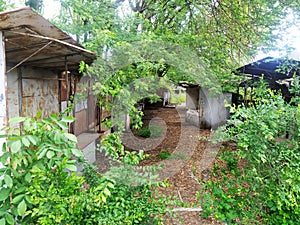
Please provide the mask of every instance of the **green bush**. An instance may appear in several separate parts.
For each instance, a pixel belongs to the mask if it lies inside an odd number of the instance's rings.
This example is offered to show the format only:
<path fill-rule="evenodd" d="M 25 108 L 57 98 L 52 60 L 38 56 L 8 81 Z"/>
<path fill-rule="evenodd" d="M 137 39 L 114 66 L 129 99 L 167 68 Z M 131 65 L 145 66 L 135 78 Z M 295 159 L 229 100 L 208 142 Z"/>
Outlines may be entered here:
<path fill-rule="evenodd" d="M 144 127 L 139 129 L 137 135 L 146 138 L 157 138 L 162 136 L 163 132 L 163 128 L 161 126 L 157 125 L 149 125 L 148 127 Z"/>
<path fill-rule="evenodd" d="M 23 122 L 23 129 L 11 127 L 5 128 L 8 134 L 3 136 L 7 138 L 7 142 L 3 144 L 2 153 L 0 159 L 5 168 L 0 168 L 0 175 L 4 177 L 0 182 L 0 224 L 64 224 L 68 223 L 75 224 L 89 218 L 85 211 L 88 207 L 91 208 L 95 207 L 105 200 L 110 193 L 109 189 L 113 188 L 112 182 L 104 180 L 103 185 L 93 189 L 88 189 L 84 188 L 84 178 L 74 174 L 73 171 L 77 171 L 76 162 L 76 157 L 83 157 L 82 152 L 76 149 L 77 141 L 75 136 L 66 132 L 68 128 L 68 123 L 73 121 L 73 118 L 68 116 L 60 118 L 56 115 L 52 114 L 49 118 L 41 119 L 35 119 L 21 117 L 10 119 L 10 124 Z"/>
<path fill-rule="evenodd" d="M 7 135 L 1 136 L 8 139 L 3 146 L 0 160 L 4 167 L 0 169 L 0 174 L 3 178 L 0 182 L 0 224 L 39 224 L 43 225 L 64 224 L 160 224 L 157 216 L 166 212 L 166 198 L 156 198 L 152 192 L 150 182 L 154 180 L 149 178 L 148 183 L 143 177 L 144 185 L 140 184 L 135 186 L 121 182 L 123 178 L 123 173 L 114 173 L 115 177 L 104 176 L 96 172 L 96 168 L 84 161 L 81 151 L 76 149 L 77 141 L 75 136 L 66 132 L 69 122 L 73 121 L 72 117 L 59 117 L 51 114 L 50 118 L 40 119 L 18 117 L 10 120 L 10 124 L 23 122 L 23 129 L 10 127 L 6 128 Z M 130 171 L 130 176 L 133 181 L 138 180 L 134 176 L 139 173 L 132 172 L 132 165 L 136 165 L 143 157 L 142 153 L 126 153 L 116 137 L 112 135 L 103 141 L 109 154 L 120 160 L 129 171 L 120 170 L 124 173 Z M 83 176 L 76 174 L 78 159 L 84 165 Z"/>
<path fill-rule="evenodd" d="M 184 93 L 182 93 L 176 96 L 175 94 L 175 96 L 171 95 L 170 102 L 171 103 L 176 104 L 185 103 L 186 101 L 186 94 Z"/>
<path fill-rule="evenodd" d="M 236 143 L 238 148 L 236 152 L 228 152 L 222 157 L 227 163 L 227 170 L 220 170 L 217 175 L 213 183 L 206 184 L 206 188 L 203 193 L 204 199 L 204 215 L 207 216 L 213 213 L 215 217 L 228 223 L 247 224 L 259 223 L 266 224 L 300 224 L 300 188 L 299 184 L 300 178 L 300 155 L 299 146 L 300 140 L 299 136 L 300 126 L 300 105 L 293 105 L 286 103 L 280 95 L 276 95 L 269 90 L 262 88 L 260 99 L 255 105 L 255 107 L 239 107 L 236 111 L 226 129 L 224 137 Z M 236 173 L 237 169 L 236 162 L 242 160 L 246 161 L 244 167 Z M 280 138 L 289 132 L 289 138 Z"/>
<path fill-rule="evenodd" d="M 166 159 L 170 158 L 171 154 L 169 150 L 162 150 L 157 156 L 161 159 Z"/>

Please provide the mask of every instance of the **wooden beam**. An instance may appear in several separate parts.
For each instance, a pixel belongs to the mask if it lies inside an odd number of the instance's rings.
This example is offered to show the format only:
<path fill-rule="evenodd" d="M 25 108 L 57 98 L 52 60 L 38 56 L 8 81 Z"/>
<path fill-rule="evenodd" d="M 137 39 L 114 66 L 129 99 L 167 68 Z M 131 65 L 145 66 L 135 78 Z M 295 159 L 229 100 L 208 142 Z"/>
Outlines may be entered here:
<path fill-rule="evenodd" d="M 66 54 L 68 55 L 62 54 L 56 54 L 55 56 L 51 57 L 47 57 L 34 60 L 29 60 L 26 62 L 22 64 L 25 65 L 32 65 L 39 64 L 44 63 L 42 62 L 49 63 L 45 61 L 49 61 L 50 64 L 51 63 L 61 63 L 64 67 L 65 65 L 65 57 L 69 57 L 68 58 L 68 63 L 75 63 L 79 64 L 79 62 L 78 61 L 74 61 L 72 62 L 69 58 L 70 57 L 77 56 L 81 54 L 80 53 L 76 53 L 72 54 Z M 56 60 L 54 61 L 50 61 L 48 60 Z"/>
<path fill-rule="evenodd" d="M 64 81 L 65 79 L 64 78 L 60 78 L 54 77 L 55 78 L 49 77 L 22 77 L 23 81 L 24 79 L 37 80 L 53 80 Z"/>
<path fill-rule="evenodd" d="M 51 41 L 54 41 L 59 43 L 70 47 L 78 50 L 82 52 L 84 52 L 88 53 L 92 55 L 95 55 L 95 53 L 86 49 L 83 48 L 67 42 L 59 40 L 60 39 L 50 38 L 52 37 L 47 37 L 39 35 L 30 34 L 28 33 L 19 32 L 11 31 L 14 33 L 22 35 L 27 36 L 43 39 Z"/>
<path fill-rule="evenodd" d="M 8 50 L 6 50 L 6 53 L 10 53 L 12 52 L 14 53 L 19 51 L 23 51 L 24 49 L 27 50 L 34 48 L 38 48 L 42 46 L 43 46 L 49 42 L 50 41 L 43 41 L 39 43 L 30 45 L 24 46 L 19 45 L 16 41 L 16 43 L 12 41 L 17 37 L 9 37 L 11 38 L 6 38 L 5 41 L 8 42 L 13 45 L 17 46 L 16 48 L 12 48 Z M 71 39 L 69 38 L 62 38 L 64 39 L 60 39 L 58 40 L 65 41 Z M 19 37 L 19 38 L 24 36 L 16 36 Z"/>
<path fill-rule="evenodd" d="M 24 59 L 12 68 L 6 72 L 8 73 L 10 72 L 22 64 L 30 58 L 37 54 L 45 48 L 49 46 L 52 42 L 51 40 L 50 42 L 45 45 L 41 48 L 33 53 L 29 56 Z"/>

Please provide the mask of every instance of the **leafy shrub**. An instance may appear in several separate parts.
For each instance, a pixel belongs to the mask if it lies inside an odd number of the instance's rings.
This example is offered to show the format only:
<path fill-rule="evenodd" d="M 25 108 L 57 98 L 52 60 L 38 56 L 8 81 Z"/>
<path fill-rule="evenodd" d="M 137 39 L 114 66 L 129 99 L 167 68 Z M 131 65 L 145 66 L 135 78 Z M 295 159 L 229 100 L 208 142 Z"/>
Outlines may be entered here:
<path fill-rule="evenodd" d="M 85 182 L 85 178 L 77 175 L 74 173 L 68 174 L 68 172 L 62 170 L 63 167 L 59 167 L 53 172 L 37 170 L 33 172 L 33 184 L 28 188 L 28 192 L 31 196 L 30 198 L 35 207 L 25 213 L 30 216 L 30 221 L 34 221 L 34 224 L 98 224 L 97 212 L 102 208 L 102 203 L 106 201 L 107 197 L 111 195 L 111 191 L 114 187 L 113 183 L 105 180 L 102 180 L 95 188 Z"/>
<path fill-rule="evenodd" d="M 92 199 L 92 205 L 96 205 L 105 200 L 110 193 L 107 186 L 113 187 L 112 182 L 103 181 L 103 185 L 92 190 L 84 189 L 84 177 L 80 177 L 72 172 L 77 170 L 76 163 L 76 157 L 83 157 L 82 152 L 76 149 L 77 141 L 75 136 L 66 132 L 68 127 L 68 123 L 73 121 L 72 117 L 64 117 L 60 118 L 52 113 L 49 118 L 38 119 L 19 117 L 11 119 L 10 124 L 23 122 L 23 129 L 10 127 L 6 128 L 7 134 L 2 137 L 7 138 L 7 142 L 3 144 L 2 153 L 0 159 L 5 168 L 0 168 L 0 175 L 5 178 L 0 181 L 1 185 L 0 196 L 0 222 L 10 224 L 54 224 L 68 222 L 75 224 L 74 219 L 80 214 L 85 216 L 86 207 L 92 207 L 87 204 L 85 199 Z M 81 217 L 77 217 L 76 221 L 81 221 Z"/>
<path fill-rule="evenodd" d="M 96 172 L 96 168 L 84 161 L 81 151 L 76 149 L 77 141 L 75 136 L 66 132 L 69 122 L 73 121 L 73 117 L 59 117 L 51 114 L 50 118 L 38 119 L 18 117 L 10 120 L 10 123 L 23 123 L 23 129 L 18 128 L 5 128 L 8 134 L 3 136 L 8 139 L 3 146 L 0 160 L 4 167 L 0 169 L 0 174 L 3 178 L 0 182 L 0 224 L 40 224 L 44 225 L 61 224 L 153 224 L 160 223 L 155 214 L 165 213 L 165 197 L 156 199 L 151 191 L 151 185 L 143 185 L 131 186 L 121 182 L 117 179 L 113 180 Z M 106 143 L 111 152 L 125 164 L 135 165 L 142 158 L 142 154 L 126 154 L 118 143 L 118 139 L 113 136 Z M 75 174 L 78 157 L 84 166 L 83 176 Z"/>
<path fill-rule="evenodd" d="M 165 159 L 170 158 L 171 154 L 169 150 L 162 150 L 157 156 L 161 159 Z"/>
<path fill-rule="evenodd" d="M 291 105 L 285 102 L 280 95 L 275 95 L 270 90 L 262 89 L 260 101 L 256 103 L 255 107 L 241 107 L 236 110 L 232 118 L 229 126 L 227 126 L 224 137 L 228 137 L 229 140 L 237 143 L 238 150 L 235 155 L 237 160 L 245 160 L 248 162 L 239 173 L 234 173 L 229 176 L 228 170 L 222 171 L 218 174 L 219 180 L 214 180 L 215 183 L 207 185 L 203 195 L 205 199 L 204 214 L 208 215 L 214 213 L 214 217 L 230 223 L 247 224 L 258 221 L 264 224 L 300 224 L 300 189 L 299 185 L 300 175 L 300 157 L 299 146 L 300 140 L 299 136 L 300 126 L 300 105 Z M 222 158 L 227 160 L 228 169 L 236 168 L 236 164 L 235 160 L 230 160 L 230 154 Z M 289 139 L 281 137 L 289 132 Z M 220 177 L 225 180 L 219 181 Z M 227 196 L 231 196 L 229 200 Z"/>
<path fill-rule="evenodd" d="M 94 213 L 96 216 L 98 224 L 160 224 L 161 218 L 158 216 L 166 213 L 167 198 L 158 194 L 155 195 L 151 188 L 161 184 L 151 185 L 149 183 L 158 177 L 151 177 L 151 175 L 154 171 L 149 168 L 144 174 L 139 171 L 135 171 L 133 167 L 129 165 L 121 165 L 117 167 L 113 167 L 110 171 L 103 175 L 99 174 L 97 175 L 96 168 L 90 165 L 83 170 L 83 175 L 92 179 L 93 183 L 101 183 L 101 179 L 105 178 L 114 179 L 116 182 L 113 189 L 111 190 L 110 195 L 101 205 L 101 207 Z"/>
<path fill-rule="evenodd" d="M 149 127 L 144 127 L 139 129 L 137 135 L 146 138 L 157 138 L 162 136 L 163 132 L 163 131 L 162 127 L 158 125 L 152 125 L 154 124 L 147 126 Z"/>
<path fill-rule="evenodd" d="M 186 101 L 186 94 L 184 93 L 182 93 L 176 96 L 171 95 L 171 97 L 170 102 L 176 104 L 185 103 Z"/>
<path fill-rule="evenodd" d="M 151 132 L 149 128 L 148 127 L 144 127 L 139 129 L 137 135 L 138 133 L 138 136 L 146 138 L 149 138 L 151 136 Z"/>

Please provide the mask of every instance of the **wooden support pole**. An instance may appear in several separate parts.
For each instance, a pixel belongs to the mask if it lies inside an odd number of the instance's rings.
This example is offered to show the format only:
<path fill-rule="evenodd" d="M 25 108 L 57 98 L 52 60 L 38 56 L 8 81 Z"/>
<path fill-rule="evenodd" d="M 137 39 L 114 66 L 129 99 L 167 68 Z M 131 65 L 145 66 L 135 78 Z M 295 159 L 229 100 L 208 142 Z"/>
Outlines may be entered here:
<path fill-rule="evenodd" d="M 201 208 L 175 208 L 170 211 L 174 212 L 201 212 L 204 210 Z"/>

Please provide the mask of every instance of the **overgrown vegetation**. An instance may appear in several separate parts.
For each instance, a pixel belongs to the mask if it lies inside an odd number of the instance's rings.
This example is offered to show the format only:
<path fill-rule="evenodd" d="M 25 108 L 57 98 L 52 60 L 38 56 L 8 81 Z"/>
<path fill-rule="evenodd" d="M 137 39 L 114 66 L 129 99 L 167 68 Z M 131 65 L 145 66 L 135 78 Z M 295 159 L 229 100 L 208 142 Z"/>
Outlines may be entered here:
<path fill-rule="evenodd" d="M 219 157 L 224 163 L 215 165 L 211 175 L 211 180 L 204 184 L 205 190 L 202 194 L 202 200 L 204 208 L 203 216 L 206 217 L 213 214 L 216 219 L 219 219 L 229 224 L 299 224 L 300 204 L 299 206 L 300 196 L 299 178 L 300 170 L 299 164 L 300 160 L 299 144 L 300 142 L 299 136 L 300 120 L 300 106 L 296 103 L 299 99 L 295 98 L 292 103 L 286 103 L 280 95 L 275 95 L 271 90 L 267 89 L 263 86 L 255 97 L 256 101 L 255 106 L 247 107 L 242 106 L 234 109 L 235 112 L 226 128 L 225 132 L 221 133 L 221 139 L 236 143 L 237 150 L 227 149 L 223 149 Z"/>
<path fill-rule="evenodd" d="M 118 170 L 130 176 L 132 182 L 126 183 L 117 178 L 122 178 L 121 173 L 114 173 L 115 176 L 104 176 L 96 172 L 96 168 L 84 162 L 82 152 L 76 148 L 76 137 L 66 132 L 69 123 L 73 121 L 72 117 L 65 116 L 61 118 L 53 114 L 47 119 L 17 117 L 10 120 L 10 124 L 15 124 L 14 126 L 5 128 L 7 135 L 1 136 L 8 139 L 3 146 L 0 158 L 1 162 L 4 167 L 0 169 L 0 176 L 4 178 L 0 180 L 0 224 L 94 224 L 159 224 L 161 220 L 157 216 L 166 212 L 167 198 L 154 196 L 149 183 L 153 180 L 149 175 L 140 182 L 141 178 L 137 177 L 131 167 L 127 166 L 128 171 L 124 171 L 122 167 Z M 138 164 L 140 156 L 126 154 L 122 159 L 125 165 L 131 165 Z M 84 163 L 83 176 L 76 174 L 78 160 Z M 121 153 L 114 151 L 119 160 Z M 18 128 L 20 122 L 23 129 Z"/>
<path fill-rule="evenodd" d="M 163 132 L 163 128 L 161 126 L 152 124 L 150 124 L 146 127 L 143 127 L 139 129 L 138 128 L 137 135 L 145 138 L 157 138 L 162 136 Z"/>
<path fill-rule="evenodd" d="M 207 66 L 217 77 L 213 84 L 222 83 L 222 89 L 231 90 L 235 86 L 237 77 L 230 73 L 243 61 L 256 54 L 258 49 L 267 50 L 278 46 L 275 39 L 280 39 L 283 32 L 273 32 L 280 26 L 281 31 L 298 20 L 289 21 L 285 20 L 287 14 L 297 14 L 300 5 L 295 2 L 287 0 L 232 1 L 228 0 L 218 1 L 182 1 L 162 0 L 158 1 L 140 0 L 117 0 L 113 1 L 105 0 L 100 2 L 95 0 L 88 0 L 83 2 L 79 0 L 60 0 L 62 7 L 59 16 L 55 19 L 56 25 L 77 38 L 85 47 L 96 52 L 100 55 L 109 58 L 110 51 L 118 46 L 122 48 L 132 45 L 131 49 L 127 52 L 129 57 L 136 54 L 137 49 L 141 41 L 157 41 L 161 43 L 177 44 L 194 52 Z M 173 64 L 168 70 L 166 76 L 172 80 L 187 80 L 191 78 L 179 65 Z M 165 63 L 170 63 L 162 54 L 156 61 L 163 59 Z M 137 61 L 143 65 L 149 64 L 149 62 L 140 61 L 137 56 Z M 183 61 L 190 64 L 188 55 Z"/>
<path fill-rule="evenodd" d="M 185 93 L 181 93 L 176 95 L 175 96 L 171 95 L 170 103 L 177 104 L 185 103 L 186 101 L 186 95 Z"/>
<path fill-rule="evenodd" d="M 171 157 L 171 154 L 169 150 L 163 150 L 157 155 L 159 157 L 157 158 L 163 159 L 161 160 L 167 159 Z"/>
<path fill-rule="evenodd" d="M 0 224 L 95 224 L 155 224 L 153 214 L 165 212 L 164 200 L 152 200 L 151 186 L 147 181 L 155 180 L 155 171 L 137 171 L 133 168 L 144 158 L 143 152 L 126 152 L 121 142 L 122 122 L 118 118 L 128 113 L 132 120 L 134 128 L 140 128 L 142 113 L 136 109 L 135 105 L 140 99 L 151 95 L 155 99 L 155 92 L 164 82 L 161 77 L 177 82 L 183 80 L 198 83 L 216 92 L 231 90 L 237 83 L 238 78 L 230 72 L 243 62 L 261 49 L 276 47 L 276 37 L 286 32 L 275 32 L 287 14 L 298 13 L 300 9 L 297 1 L 283 0 L 231 1 L 183 1 L 163 0 L 159 1 L 137 0 L 102 0 L 60 0 L 62 6 L 60 14 L 54 22 L 65 31 L 73 35 L 87 48 L 96 52 L 99 58 L 84 74 L 95 79 L 93 90 L 101 106 L 105 106 L 106 110 L 114 112 L 114 120 L 106 120 L 108 128 L 117 127 L 118 132 L 107 136 L 102 142 L 100 148 L 122 166 L 112 168 L 111 173 L 104 176 L 96 173 L 95 169 L 85 164 L 84 176 L 80 177 L 72 172 L 65 171 L 75 171 L 77 157 L 82 157 L 81 152 L 76 149 L 76 137 L 63 131 L 72 120 L 70 117 L 59 118 L 53 114 L 49 119 L 30 119 L 20 118 L 10 121 L 18 123 L 22 121 L 24 130 L 8 128 L 7 141 L 2 150 L 1 162 L 5 167 L 0 169 L 1 180 L 0 201 Z M 238 151 L 234 152 L 224 150 L 221 157 L 227 167 L 215 166 L 214 173 L 222 179 L 207 182 L 204 203 L 204 217 L 213 213 L 215 217 L 229 223 L 247 224 L 257 222 L 275 224 L 295 224 L 299 222 L 299 107 L 286 104 L 281 97 L 266 91 L 254 107 L 236 109 L 232 122 L 225 133 L 228 140 L 237 142 Z M 277 138 L 289 132 L 290 138 L 280 142 Z M 248 161 L 243 169 L 237 167 L 241 159 Z M 42 0 L 34 0 L 31 5 L 42 6 Z M 8 7 L 4 1 L 0 0 L 0 10 Z M 151 137 L 151 132 L 149 128 L 143 132 Z M 286 28 L 290 25 L 286 20 Z M 285 29 L 281 26 L 280 31 Z M 109 95 L 111 100 L 107 101 Z"/>

